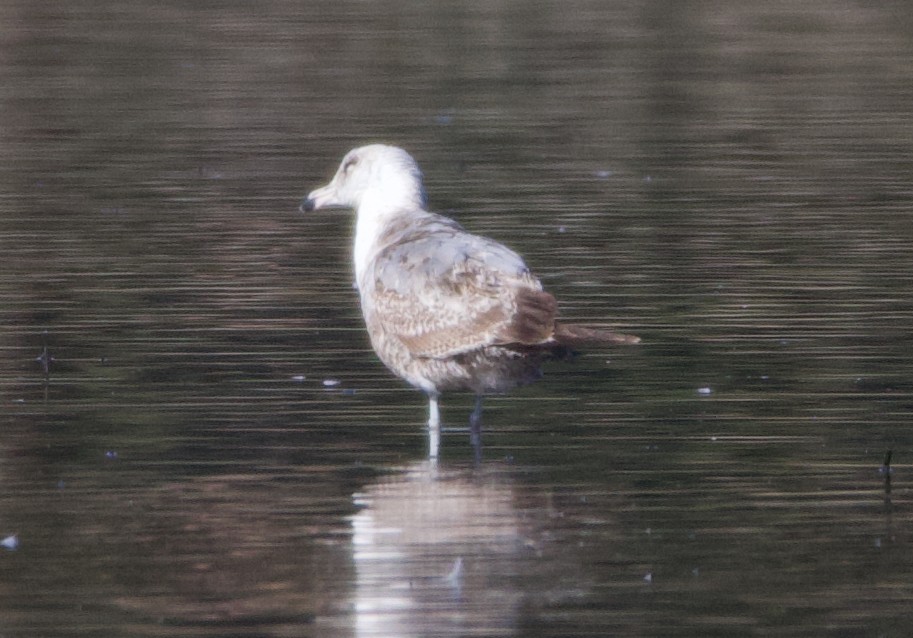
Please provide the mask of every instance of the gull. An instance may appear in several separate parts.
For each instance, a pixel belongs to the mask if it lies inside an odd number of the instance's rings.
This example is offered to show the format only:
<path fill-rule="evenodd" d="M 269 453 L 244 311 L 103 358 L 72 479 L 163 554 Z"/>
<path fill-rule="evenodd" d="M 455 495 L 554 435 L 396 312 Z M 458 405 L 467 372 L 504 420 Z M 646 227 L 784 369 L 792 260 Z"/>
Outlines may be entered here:
<path fill-rule="evenodd" d="M 355 148 L 346 154 L 330 183 L 311 192 L 301 203 L 303 213 L 326 208 L 352 208 L 356 213 L 353 258 L 356 284 L 369 337 L 377 356 L 395 374 L 426 394 L 429 401 L 429 457 L 438 457 L 440 434 L 439 398 L 444 391 L 468 391 L 476 394 L 475 406 L 470 417 L 471 442 L 478 455 L 481 437 L 482 399 L 539 379 L 543 360 L 566 357 L 575 347 L 588 344 L 635 344 L 641 339 L 601 328 L 558 322 L 556 299 L 546 291 L 518 254 L 492 239 L 470 233 L 452 219 L 429 211 L 421 171 L 411 155 L 399 147 L 377 144 Z"/>

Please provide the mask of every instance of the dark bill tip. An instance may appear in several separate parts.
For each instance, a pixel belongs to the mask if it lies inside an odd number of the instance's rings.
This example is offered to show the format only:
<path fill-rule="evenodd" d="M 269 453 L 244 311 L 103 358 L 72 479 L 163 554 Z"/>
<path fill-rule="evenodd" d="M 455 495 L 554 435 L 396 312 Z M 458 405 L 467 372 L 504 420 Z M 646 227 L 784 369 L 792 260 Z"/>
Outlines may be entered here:
<path fill-rule="evenodd" d="M 306 198 L 301 201 L 299 208 L 300 212 L 311 212 L 315 210 L 316 206 L 314 199 Z"/>

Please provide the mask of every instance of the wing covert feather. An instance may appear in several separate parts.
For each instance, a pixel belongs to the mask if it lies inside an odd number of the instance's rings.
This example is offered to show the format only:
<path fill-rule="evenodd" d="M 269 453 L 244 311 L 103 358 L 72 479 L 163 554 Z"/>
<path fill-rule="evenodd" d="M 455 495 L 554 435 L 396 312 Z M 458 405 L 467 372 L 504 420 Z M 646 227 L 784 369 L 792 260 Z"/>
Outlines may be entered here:
<path fill-rule="evenodd" d="M 387 334 L 397 337 L 414 356 L 437 358 L 449 357 L 490 345 L 513 343 L 537 343 L 548 339 L 554 327 L 555 303 L 553 297 L 541 291 L 541 284 L 530 272 L 520 256 L 493 240 L 466 233 L 457 223 L 431 214 L 428 219 L 388 235 L 390 240 L 373 260 L 373 275 L 368 282 L 372 289 L 362 291 L 366 314 Z"/>

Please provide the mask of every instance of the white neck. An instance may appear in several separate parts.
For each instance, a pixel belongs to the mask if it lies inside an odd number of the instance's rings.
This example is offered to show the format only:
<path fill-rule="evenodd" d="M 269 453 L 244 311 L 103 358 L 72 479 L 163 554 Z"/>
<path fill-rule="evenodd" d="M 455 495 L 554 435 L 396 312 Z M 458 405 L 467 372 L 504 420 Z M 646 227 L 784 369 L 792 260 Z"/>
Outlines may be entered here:
<path fill-rule="evenodd" d="M 361 290 L 367 267 L 377 250 L 377 243 L 385 225 L 385 219 L 377 215 L 362 215 L 360 209 L 357 217 L 353 253 L 355 274 L 357 285 Z"/>
<path fill-rule="evenodd" d="M 424 199 L 420 189 L 411 193 L 397 193 L 397 198 L 389 198 L 389 192 L 369 192 L 364 195 L 358 207 L 353 254 L 356 282 L 360 290 L 368 267 L 378 250 L 382 248 L 379 244 L 380 238 L 392 218 L 406 211 L 424 211 Z"/>

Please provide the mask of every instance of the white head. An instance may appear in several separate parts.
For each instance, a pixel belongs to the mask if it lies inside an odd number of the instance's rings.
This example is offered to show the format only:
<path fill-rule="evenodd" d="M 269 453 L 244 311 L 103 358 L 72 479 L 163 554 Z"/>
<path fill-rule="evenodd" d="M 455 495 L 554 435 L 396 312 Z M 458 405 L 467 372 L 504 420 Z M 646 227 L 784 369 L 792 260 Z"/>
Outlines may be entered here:
<path fill-rule="evenodd" d="M 361 214 L 383 215 L 402 210 L 425 210 L 426 200 L 422 182 L 422 174 L 415 160 L 403 149 L 392 146 L 376 144 L 356 148 L 346 153 L 336 174 L 330 183 L 311 192 L 300 206 L 304 212 L 331 207 L 351 207 Z"/>

